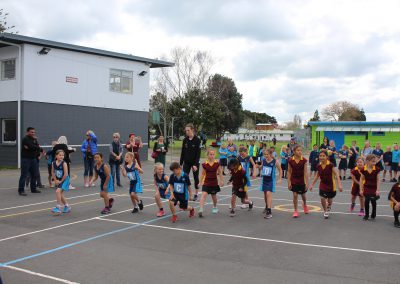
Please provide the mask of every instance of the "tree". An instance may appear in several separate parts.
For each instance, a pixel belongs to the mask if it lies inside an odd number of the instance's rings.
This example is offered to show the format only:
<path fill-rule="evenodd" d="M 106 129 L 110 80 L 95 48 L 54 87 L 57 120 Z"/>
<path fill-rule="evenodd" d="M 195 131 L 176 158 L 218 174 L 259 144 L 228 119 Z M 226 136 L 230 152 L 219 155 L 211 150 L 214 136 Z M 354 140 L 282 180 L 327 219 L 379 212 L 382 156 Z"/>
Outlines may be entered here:
<path fill-rule="evenodd" d="M 318 110 L 319 109 L 315 110 L 313 117 L 308 121 L 320 121 L 320 118 Z"/>
<path fill-rule="evenodd" d="M 0 9 L 0 34 L 6 32 L 10 31 L 16 26 L 9 26 L 7 22 L 7 18 L 9 14 L 7 13 L 2 9 Z"/>
<path fill-rule="evenodd" d="M 293 121 L 286 122 L 284 127 L 283 128 L 283 129 L 288 130 L 296 130 L 301 128 L 302 126 L 302 120 L 300 116 L 301 115 L 295 114 L 293 120 Z"/>
<path fill-rule="evenodd" d="M 253 120 L 254 124 L 263 123 L 265 123 L 276 124 L 277 122 L 276 118 L 265 113 L 254 112 L 247 110 L 243 110 L 243 115 L 247 118 L 249 118 Z"/>
<path fill-rule="evenodd" d="M 365 121 L 366 120 L 364 111 L 359 108 L 358 106 L 347 101 L 340 101 L 331 104 L 325 108 L 324 108 L 322 113 L 325 120 L 344 121 L 348 120 L 349 121 L 363 120 Z"/>

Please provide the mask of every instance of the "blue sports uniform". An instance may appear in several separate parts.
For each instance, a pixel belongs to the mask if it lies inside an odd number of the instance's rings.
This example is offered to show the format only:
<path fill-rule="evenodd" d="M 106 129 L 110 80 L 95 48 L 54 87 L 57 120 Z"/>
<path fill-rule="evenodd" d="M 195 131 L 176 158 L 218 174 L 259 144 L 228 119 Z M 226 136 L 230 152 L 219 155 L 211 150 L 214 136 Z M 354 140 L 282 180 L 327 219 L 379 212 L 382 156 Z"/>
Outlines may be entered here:
<path fill-rule="evenodd" d="M 188 188 L 191 184 L 189 177 L 189 176 L 182 171 L 181 175 L 178 177 L 173 174 L 170 176 L 169 185 L 171 185 L 173 189 L 174 199 L 174 205 L 175 207 L 179 201 L 179 207 L 182 209 L 187 209 L 188 207 L 189 195 L 189 190 Z"/>
<path fill-rule="evenodd" d="M 106 176 L 104 168 L 105 164 L 103 163 L 98 170 L 96 165 L 95 167 L 95 171 L 99 178 L 100 178 L 101 182 L 100 187 L 100 191 L 103 191 L 103 187 L 105 183 L 106 179 Z M 107 187 L 107 192 L 114 192 L 114 185 L 113 180 L 111 174 L 110 177 Z"/>
<path fill-rule="evenodd" d="M 169 199 L 170 198 L 170 194 L 169 192 L 166 196 L 165 193 L 165 192 L 168 186 L 168 182 L 165 181 L 165 173 L 163 173 L 161 178 L 159 179 L 156 173 L 154 176 L 154 179 L 156 184 L 161 198 L 165 199 Z"/>
<path fill-rule="evenodd" d="M 137 169 L 135 169 L 135 163 L 133 163 L 131 167 L 129 167 L 126 165 L 125 164 L 125 169 L 127 174 L 127 178 L 128 178 L 130 182 L 129 185 L 129 193 L 143 193 L 143 190 L 140 175 Z"/>
<path fill-rule="evenodd" d="M 241 163 L 242 167 L 245 171 L 246 172 L 247 184 L 248 187 L 251 186 L 250 175 L 250 156 L 248 156 L 244 158 L 239 155 L 238 158 L 239 162 Z"/>
<path fill-rule="evenodd" d="M 63 167 L 65 162 L 63 160 L 58 166 L 56 161 L 55 160 L 52 164 L 55 176 L 58 181 L 61 181 L 64 175 L 64 167 Z M 67 178 L 60 184 L 57 187 L 62 189 L 64 191 L 69 191 L 70 182 L 70 178 L 68 175 Z"/>
<path fill-rule="evenodd" d="M 261 173 L 262 177 L 262 182 L 260 187 L 260 191 L 264 192 L 265 191 L 275 192 L 276 188 L 276 160 L 274 159 L 268 163 L 265 157 L 262 161 L 262 169 Z"/>

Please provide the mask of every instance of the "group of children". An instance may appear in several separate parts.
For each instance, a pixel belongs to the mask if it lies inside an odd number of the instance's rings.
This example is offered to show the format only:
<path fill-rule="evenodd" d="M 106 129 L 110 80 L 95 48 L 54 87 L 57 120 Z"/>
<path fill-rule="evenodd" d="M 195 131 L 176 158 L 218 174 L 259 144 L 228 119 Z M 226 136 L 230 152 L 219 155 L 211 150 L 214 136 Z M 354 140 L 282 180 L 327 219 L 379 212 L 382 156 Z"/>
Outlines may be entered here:
<path fill-rule="evenodd" d="M 329 151 L 324 149 L 318 152 L 318 157 L 312 156 L 319 163 L 314 164 L 315 173 L 311 185 L 309 181 L 308 168 L 308 160 L 303 156 L 301 146 L 294 146 L 292 155 L 279 162 L 274 155 L 274 149 L 263 149 L 263 157 L 255 162 L 245 146 L 239 146 L 237 157 L 228 159 L 226 164 L 231 176 L 227 184 L 232 184 L 232 194 L 230 208 L 230 216 L 234 218 L 237 198 L 251 210 L 254 206 L 248 195 L 248 190 L 251 185 L 251 177 L 255 178 L 257 168 L 261 177 L 260 191 L 263 192 L 265 203 L 264 218 L 268 219 L 272 218 L 272 195 L 276 189 L 276 184 L 281 182 L 284 168 L 287 172 L 288 189 L 293 193 L 294 218 L 299 218 L 298 202 L 299 194 L 302 200 L 302 206 L 305 214 L 309 213 L 306 195 L 307 190 L 312 191 L 315 184 L 319 180 L 319 194 L 324 212 L 324 218 L 328 218 L 338 189 L 342 192 L 342 187 L 340 175 L 331 160 Z M 172 174 L 168 176 L 165 172 L 164 167 L 161 163 L 156 163 L 154 171 L 155 201 L 159 208 L 156 216 L 161 217 L 165 216 L 162 199 L 168 202 L 172 217 L 172 223 L 177 221 L 176 205 L 183 211 L 189 211 L 189 217 L 193 217 L 196 209 L 188 204 L 192 199 L 191 183 L 188 175 L 184 173 L 179 163 L 174 162 L 169 166 Z M 375 154 L 370 154 L 365 157 L 365 163 L 362 157 L 357 159 L 355 168 L 351 172 L 352 183 L 350 212 L 353 212 L 357 197 L 360 201 L 360 209 L 359 216 L 363 216 L 364 220 L 375 219 L 377 202 L 380 196 L 380 170 L 379 161 Z M 208 148 L 206 161 L 202 165 L 202 172 L 200 184 L 202 191 L 198 213 L 198 217 L 203 217 L 207 195 L 211 195 L 213 204 L 212 214 L 218 213 L 217 202 L 217 195 L 224 183 L 224 167 L 222 162 L 215 159 L 216 151 Z M 69 179 L 67 165 L 63 160 L 65 153 L 60 149 L 55 155 L 55 159 L 52 163 L 52 176 L 57 188 L 56 192 L 57 206 L 51 210 L 55 214 L 67 213 L 72 210 L 62 193 L 69 191 Z M 132 213 L 136 213 L 144 208 L 143 203 L 137 195 L 143 192 L 140 175 L 143 171 L 137 162 L 134 153 L 128 152 L 125 156 L 125 164 L 120 166 L 123 176 L 129 179 L 129 192 L 133 207 Z M 94 155 L 95 165 L 95 175 L 91 181 L 93 184 L 99 177 L 100 181 L 100 195 L 103 199 L 105 207 L 100 213 L 109 214 L 115 200 L 109 195 L 115 190 L 109 166 L 104 163 L 102 154 L 98 153 Z M 396 183 L 390 192 L 389 197 L 394 214 L 396 227 L 400 227 L 399 219 L 400 203 L 400 183 Z M 372 206 L 370 215 L 370 203 Z M 311 163 L 313 167 L 314 159 Z"/>

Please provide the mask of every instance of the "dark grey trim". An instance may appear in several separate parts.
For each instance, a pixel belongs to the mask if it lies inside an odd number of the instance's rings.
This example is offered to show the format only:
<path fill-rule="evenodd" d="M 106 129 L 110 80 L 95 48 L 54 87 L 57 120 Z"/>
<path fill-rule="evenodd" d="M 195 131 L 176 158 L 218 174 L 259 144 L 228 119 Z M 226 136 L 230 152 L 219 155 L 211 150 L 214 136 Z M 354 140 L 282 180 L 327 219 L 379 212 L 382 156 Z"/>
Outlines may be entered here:
<path fill-rule="evenodd" d="M 103 50 L 81 46 L 59 42 L 42 39 L 19 35 L 17 34 L 3 33 L 0 37 L 0 41 L 8 42 L 16 44 L 22 44 L 26 43 L 36 45 L 61 49 L 89 54 L 100 55 L 115 58 L 133 61 L 140 62 L 147 64 L 152 68 L 169 67 L 174 66 L 174 63 L 160 60 L 156 59 L 152 59 L 120 53 Z"/>

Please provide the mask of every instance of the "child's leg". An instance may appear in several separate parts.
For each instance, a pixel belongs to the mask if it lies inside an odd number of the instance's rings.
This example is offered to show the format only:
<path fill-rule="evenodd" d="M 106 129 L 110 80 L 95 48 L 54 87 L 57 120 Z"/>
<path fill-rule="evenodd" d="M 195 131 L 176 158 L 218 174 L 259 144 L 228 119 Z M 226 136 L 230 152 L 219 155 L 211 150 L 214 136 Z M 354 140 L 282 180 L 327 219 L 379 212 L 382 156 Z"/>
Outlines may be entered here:
<path fill-rule="evenodd" d="M 200 198 L 200 203 L 199 208 L 200 206 L 200 211 L 203 211 L 204 206 L 207 196 L 207 192 L 202 192 L 201 199 Z"/>
<path fill-rule="evenodd" d="M 264 198 L 266 209 L 268 208 L 268 198 L 267 191 L 262 192 L 264 193 Z"/>
<path fill-rule="evenodd" d="M 356 198 L 358 196 L 352 195 L 351 196 L 351 203 L 354 204 L 355 204 Z M 361 201 L 361 196 L 360 198 L 360 203 Z"/>
<path fill-rule="evenodd" d="M 364 210 L 365 206 L 365 197 L 361 196 L 359 197 L 360 201 L 360 209 L 363 210 Z"/>
<path fill-rule="evenodd" d="M 271 210 L 272 206 L 272 193 L 271 191 L 267 191 L 266 193 L 267 203 L 266 202 L 267 206 L 267 209 L 270 210 Z"/>
<path fill-rule="evenodd" d="M 176 215 L 176 213 L 175 206 L 173 201 L 169 201 L 169 204 L 170 210 L 172 214 L 172 215 Z"/>
<path fill-rule="evenodd" d="M 332 198 L 328 198 L 327 202 L 328 200 L 328 208 L 330 209 L 332 207 L 333 199 Z"/>
<path fill-rule="evenodd" d="M 139 202 L 139 200 L 136 193 L 132 192 L 131 192 L 130 196 L 132 204 L 134 205 L 135 208 Z"/>
<path fill-rule="evenodd" d="M 373 197 L 371 200 L 372 207 L 371 218 L 375 218 L 376 217 L 376 213 L 377 203 L 375 199 Z"/>
<path fill-rule="evenodd" d="M 370 198 L 368 197 L 364 197 L 365 201 L 364 200 L 365 208 L 365 218 L 368 219 L 369 217 L 369 204 Z"/>
<path fill-rule="evenodd" d="M 104 203 L 106 208 L 109 208 L 109 197 L 108 192 L 102 191 L 101 190 L 100 195 L 104 200 Z"/>
<path fill-rule="evenodd" d="M 389 171 L 390 179 L 392 179 L 392 171 L 391 170 Z"/>
<path fill-rule="evenodd" d="M 212 198 L 214 208 L 215 207 L 217 207 L 217 195 L 216 194 L 212 194 L 211 196 Z"/>
<path fill-rule="evenodd" d="M 302 197 L 303 205 L 304 206 L 306 206 L 307 205 L 306 200 L 306 193 L 304 193 L 300 196 Z"/>
<path fill-rule="evenodd" d="M 294 211 L 297 212 L 298 210 L 298 193 L 294 192 L 293 193 L 293 199 Z"/>
<path fill-rule="evenodd" d="M 158 190 L 157 191 L 155 195 L 155 201 L 159 209 L 162 209 L 162 204 L 160 194 Z"/>
<path fill-rule="evenodd" d="M 234 194 L 232 194 L 231 203 L 231 209 L 234 210 L 235 210 L 236 206 L 236 195 Z"/>
<path fill-rule="evenodd" d="M 61 191 L 61 201 L 64 206 L 68 205 L 68 204 L 63 194 L 63 191 Z"/>
<path fill-rule="evenodd" d="M 59 206 L 62 204 L 62 189 L 58 188 L 57 187 L 56 194 L 56 198 L 58 207 Z"/>
<path fill-rule="evenodd" d="M 387 171 L 386 168 L 383 172 L 383 180 L 385 180 L 386 175 Z"/>
<path fill-rule="evenodd" d="M 323 208 L 324 212 L 328 211 L 327 210 L 327 203 L 325 198 L 323 197 L 321 197 L 321 204 Z"/>

